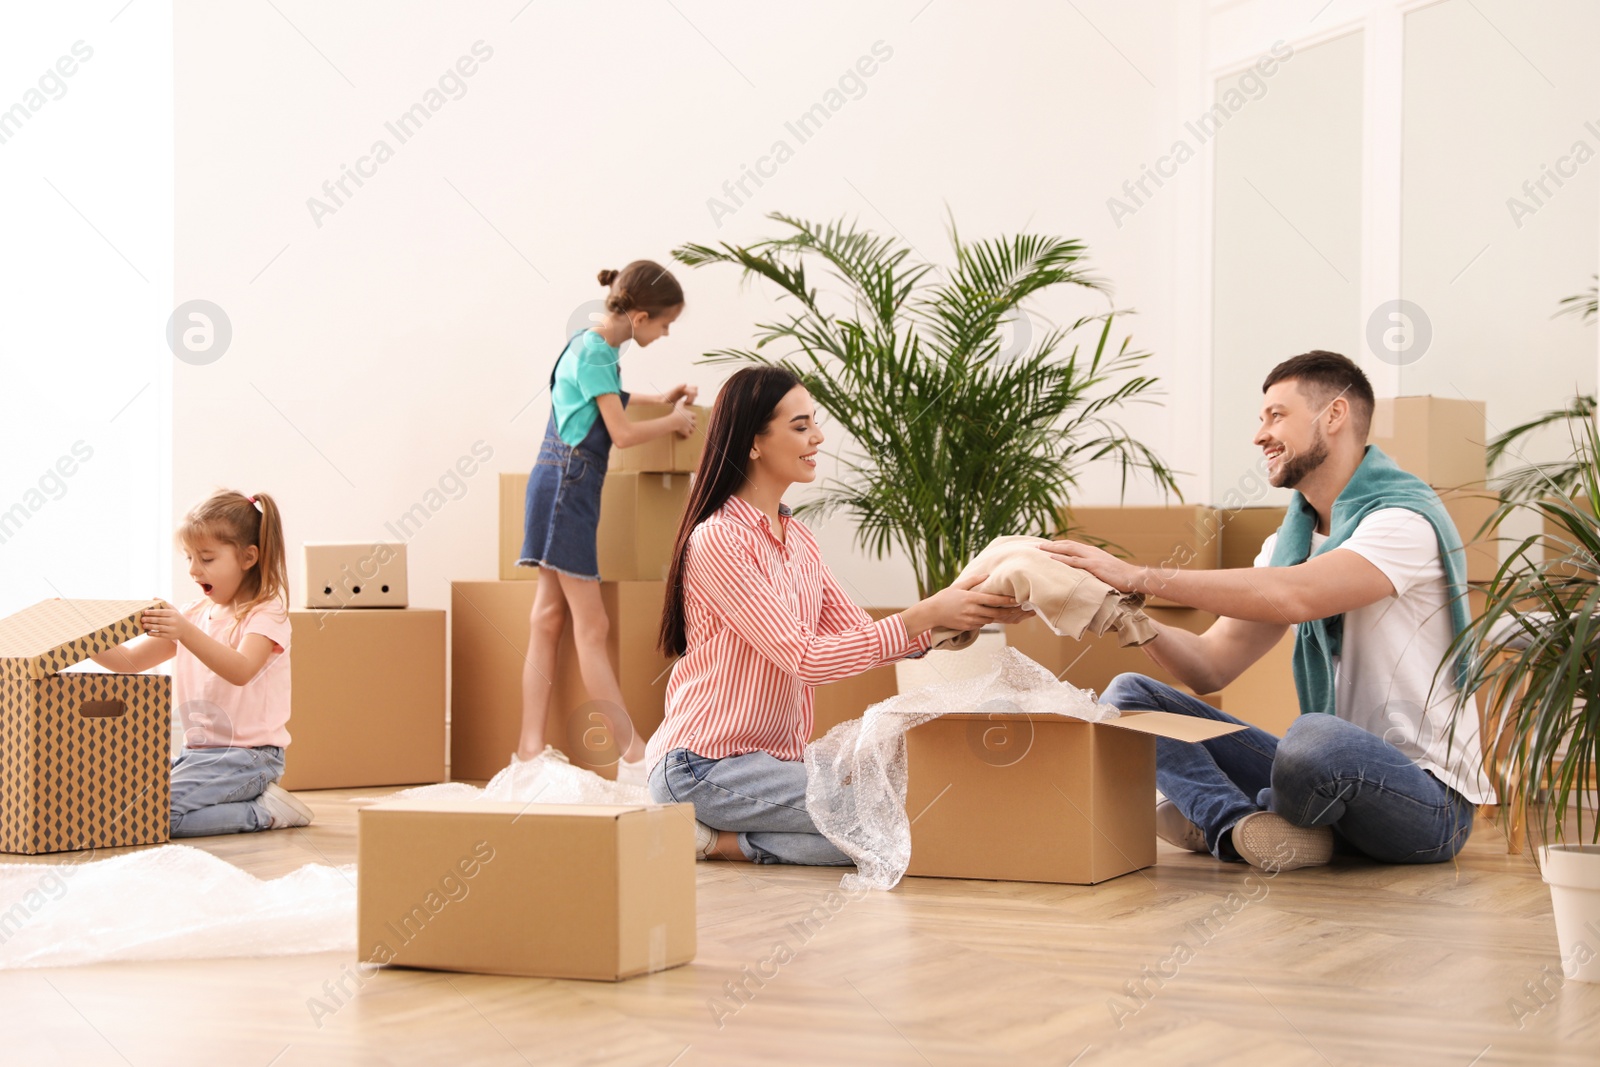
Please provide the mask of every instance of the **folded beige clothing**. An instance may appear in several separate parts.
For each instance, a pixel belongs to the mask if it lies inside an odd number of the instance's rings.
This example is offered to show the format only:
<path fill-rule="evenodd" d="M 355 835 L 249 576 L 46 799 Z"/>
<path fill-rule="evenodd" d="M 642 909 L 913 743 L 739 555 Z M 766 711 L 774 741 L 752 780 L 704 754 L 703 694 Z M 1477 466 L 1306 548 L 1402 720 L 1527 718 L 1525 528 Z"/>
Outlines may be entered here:
<path fill-rule="evenodd" d="M 1140 594 L 1123 594 L 1086 571 L 1063 563 L 1059 557 L 1036 548 L 1047 540 L 1028 536 L 997 537 L 962 570 L 960 580 L 979 573 L 989 575 L 978 591 L 1013 596 L 1022 606 L 1033 610 L 1057 635 L 1080 639 L 1086 630 L 1098 636 L 1109 630 L 1117 631 L 1121 647 L 1146 644 L 1157 635 L 1153 624 L 1142 610 L 1144 599 Z M 976 641 L 977 632 L 935 628 L 932 632 L 934 649 L 961 649 Z"/>

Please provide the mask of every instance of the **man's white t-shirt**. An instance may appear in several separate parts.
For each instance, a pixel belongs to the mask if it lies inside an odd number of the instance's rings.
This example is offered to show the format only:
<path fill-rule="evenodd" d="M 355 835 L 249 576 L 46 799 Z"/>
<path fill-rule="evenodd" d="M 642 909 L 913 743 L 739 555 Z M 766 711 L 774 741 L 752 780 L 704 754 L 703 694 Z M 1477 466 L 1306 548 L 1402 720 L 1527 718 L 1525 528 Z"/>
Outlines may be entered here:
<path fill-rule="evenodd" d="M 1494 791 L 1484 772 L 1475 697 L 1452 726 L 1452 706 L 1457 690 L 1451 669 L 1435 676 L 1452 640 L 1448 586 L 1433 525 L 1419 513 L 1400 508 L 1385 508 L 1368 514 L 1339 548 L 1355 552 L 1378 568 L 1391 581 L 1396 594 L 1344 615 L 1341 655 L 1334 658 L 1336 715 L 1391 743 L 1419 766 L 1473 803 L 1494 803 Z M 1253 565 L 1269 566 L 1277 538 L 1276 533 L 1268 537 Z M 1327 540 L 1326 535 L 1313 534 L 1313 552 Z"/>

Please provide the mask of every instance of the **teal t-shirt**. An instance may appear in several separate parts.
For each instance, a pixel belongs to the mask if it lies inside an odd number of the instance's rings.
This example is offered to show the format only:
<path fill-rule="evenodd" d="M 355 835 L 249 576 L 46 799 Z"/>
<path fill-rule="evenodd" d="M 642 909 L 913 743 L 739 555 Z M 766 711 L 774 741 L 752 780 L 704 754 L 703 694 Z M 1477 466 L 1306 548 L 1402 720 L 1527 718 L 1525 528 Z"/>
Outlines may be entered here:
<path fill-rule="evenodd" d="M 595 330 L 586 330 L 573 337 L 559 359 L 552 388 L 552 400 L 559 438 L 568 446 L 577 446 L 585 439 L 599 416 L 599 408 L 594 399 L 603 395 L 620 393 L 619 350 L 611 346 Z"/>

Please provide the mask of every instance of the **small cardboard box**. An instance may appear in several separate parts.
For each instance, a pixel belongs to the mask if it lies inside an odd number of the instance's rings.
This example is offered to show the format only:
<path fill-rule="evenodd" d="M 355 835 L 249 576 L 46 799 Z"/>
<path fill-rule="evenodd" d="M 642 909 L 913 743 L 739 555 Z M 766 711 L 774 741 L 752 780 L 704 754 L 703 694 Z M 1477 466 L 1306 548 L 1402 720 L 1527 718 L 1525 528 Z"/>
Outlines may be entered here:
<path fill-rule="evenodd" d="M 1244 729 L 1230 723 L 1158 712 L 1130 712 L 1102 724 L 1065 717 L 969 713 L 947 715 L 915 727 L 906 734 L 908 773 L 906 810 L 912 821 L 909 875 L 1092 885 L 1156 863 L 1155 808 L 1155 741 L 1158 735 L 1194 743 Z"/>
<path fill-rule="evenodd" d="M 1466 579 L 1470 582 L 1486 582 L 1492 580 L 1499 566 L 1498 524 L 1479 535 L 1479 531 L 1490 521 L 1499 505 L 1499 499 L 1494 493 L 1484 490 L 1460 489 L 1437 489 L 1436 491 L 1455 525 L 1465 548 Z"/>
<path fill-rule="evenodd" d="M 611 581 L 664 581 L 690 488 L 688 475 L 610 471 L 602 491 L 600 523 L 597 532 L 598 562 L 602 578 Z M 500 474 L 498 574 L 502 581 L 535 580 L 540 568 L 517 566 L 525 536 L 525 502 L 528 474 Z"/>
<path fill-rule="evenodd" d="M 1484 483 L 1487 475 L 1485 406 L 1483 402 L 1428 396 L 1377 399 L 1368 442 L 1381 448 L 1397 465 L 1435 488 L 1453 488 Z"/>
<path fill-rule="evenodd" d="M 326 609 L 363 608 L 406 608 L 408 601 L 406 544 L 401 542 L 369 543 L 334 543 L 308 542 L 303 546 L 305 579 L 305 607 Z"/>
<path fill-rule="evenodd" d="M 688 804 L 617 806 L 538 805 L 473 801 L 392 801 L 364 807 L 358 814 L 358 954 L 367 963 L 514 976 L 615 981 L 688 963 L 696 953 L 695 864 L 693 808 Z"/>
<path fill-rule="evenodd" d="M 1088 635 L 1081 641 L 1056 635 L 1036 616 L 1004 628 L 1007 644 L 1047 668 L 1060 679 L 1080 688 L 1103 692 L 1116 675 L 1127 672 L 1142 674 L 1171 685 L 1179 685 L 1178 680 L 1138 647 L 1120 647 L 1115 633 L 1096 638 Z M 1215 622 L 1216 616 L 1196 609 L 1178 607 L 1148 606 L 1146 612 L 1150 618 L 1160 623 L 1199 633 Z"/>
<path fill-rule="evenodd" d="M 689 438 L 682 438 L 674 433 L 628 449 L 612 448 L 608 468 L 613 471 L 651 473 L 691 473 L 697 470 L 704 448 L 709 419 L 709 409 L 695 405 L 689 405 L 695 416 L 695 430 Z M 628 420 L 638 422 L 665 417 L 673 412 L 674 405 L 656 403 L 634 402 L 625 409 Z"/>
<path fill-rule="evenodd" d="M 1250 507 L 1219 513 L 1221 524 L 1220 550 L 1221 556 L 1220 565 L 1224 568 L 1251 567 L 1267 538 L 1277 532 L 1286 514 L 1286 507 Z"/>
<path fill-rule="evenodd" d="M 530 614 L 538 582 L 452 582 L 451 633 L 451 778 L 488 779 L 507 765 L 520 737 L 522 713 L 522 678 L 529 639 Z M 665 582 L 601 582 L 601 596 L 611 622 L 606 652 L 618 679 L 633 728 L 647 739 L 663 720 L 665 690 L 671 663 L 656 648 L 665 593 Z M 612 737 L 598 706 L 590 702 L 579 673 L 569 616 L 557 654 L 554 686 L 546 727 L 546 741 L 564 752 L 572 763 L 611 777 L 625 740 Z"/>
<path fill-rule="evenodd" d="M 0 621 L 0 851 L 29 854 L 165 842 L 169 839 L 171 679 L 167 675 L 60 672 L 141 635 L 140 614 L 155 604 L 148 601 L 47 600 Z"/>
<path fill-rule="evenodd" d="M 1221 707 L 1226 713 L 1267 731 L 1281 738 L 1300 713 L 1292 666 L 1295 640 L 1292 627 L 1273 647 L 1221 691 Z"/>
<path fill-rule="evenodd" d="M 601 578 L 607 581 L 665 581 L 671 562 L 671 557 L 691 486 L 688 474 L 622 472 L 608 473 L 602 492 L 600 521 L 597 536 L 598 559 Z"/>
<path fill-rule="evenodd" d="M 292 611 L 291 744 L 286 750 L 286 770 L 280 784 L 290 790 L 345 788 L 441 782 L 445 780 L 445 612 L 441 610 L 401 609 L 384 611 Z"/>
<path fill-rule="evenodd" d="M 813 694 L 813 740 L 821 737 L 834 726 L 847 720 L 860 717 L 867 707 L 897 695 L 898 691 L 895 665 L 890 663 L 840 681 L 817 686 Z M 867 608 L 867 612 L 876 622 L 905 610 L 896 608 Z"/>

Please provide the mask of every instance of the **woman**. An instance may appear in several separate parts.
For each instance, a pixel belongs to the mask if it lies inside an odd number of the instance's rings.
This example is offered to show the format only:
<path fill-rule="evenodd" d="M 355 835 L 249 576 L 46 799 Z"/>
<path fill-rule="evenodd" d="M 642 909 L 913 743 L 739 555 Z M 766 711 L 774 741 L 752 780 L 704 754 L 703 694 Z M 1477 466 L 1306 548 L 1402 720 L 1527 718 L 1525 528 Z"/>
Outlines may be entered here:
<path fill-rule="evenodd" d="M 963 631 L 1026 617 L 1012 598 L 975 592 L 985 575 L 952 586 L 894 616 L 875 622 L 846 596 L 820 557 L 812 534 L 780 501 L 792 484 L 814 481 L 821 435 L 812 398 L 793 374 L 778 367 L 739 370 L 722 388 L 712 412 L 704 456 L 680 527 L 668 579 L 660 645 L 670 655 L 680 655 L 667 687 L 665 720 L 648 745 L 649 786 L 654 799 L 695 804 L 698 856 L 763 863 L 845 865 L 851 861 L 817 831 L 805 807 L 804 749 L 812 731 L 812 687 L 927 651 L 936 625 Z"/>

